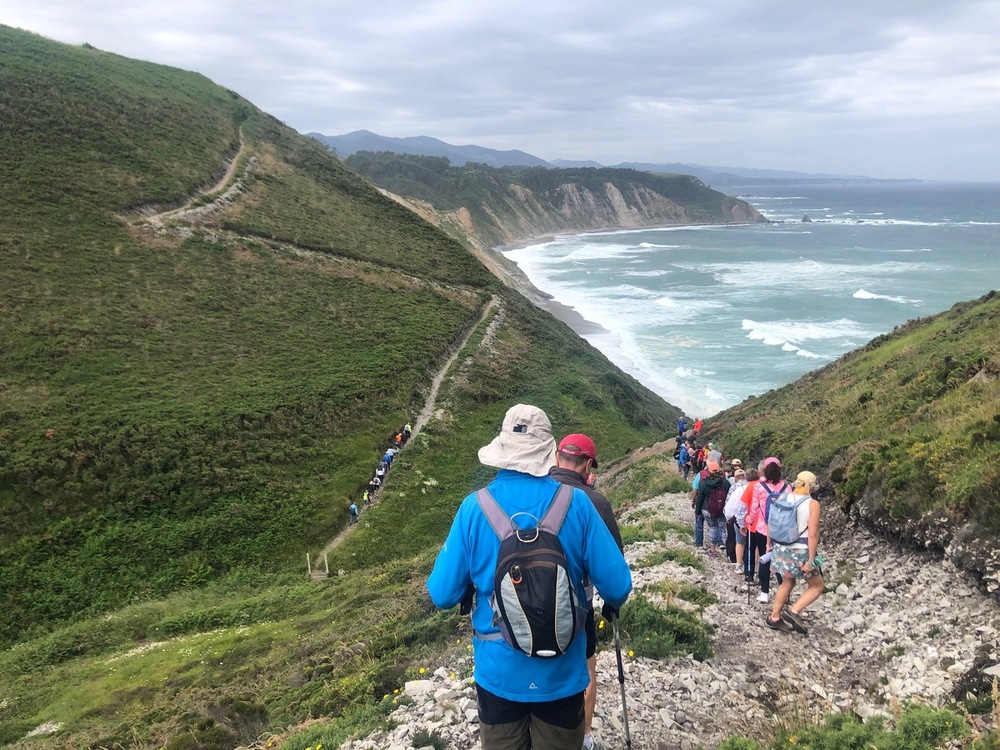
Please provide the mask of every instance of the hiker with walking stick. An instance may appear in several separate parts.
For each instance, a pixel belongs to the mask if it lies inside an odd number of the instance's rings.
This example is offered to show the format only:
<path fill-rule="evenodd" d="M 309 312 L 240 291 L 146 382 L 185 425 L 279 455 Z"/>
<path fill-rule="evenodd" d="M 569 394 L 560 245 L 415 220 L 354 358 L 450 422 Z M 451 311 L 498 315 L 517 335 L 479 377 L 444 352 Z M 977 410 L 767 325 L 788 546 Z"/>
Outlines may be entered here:
<path fill-rule="evenodd" d="M 555 461 L 556 447 L 549 418 L 536 406 L 518 404 L 507 411 L 499 436 L 478 452 L 480 463 L 500 470 L 492 483 L 464 498 L 426 584 L 436 606 L 449 609 L 466 599 L 470 582 L 475 588 L 472 622 L 475 674 L 482 750 L 575 750 L 582 747 L 584 732 L 584 692 L 589 682 L 584 625 L 584 577 L 589 577 L 605 600 L 620 608 L 632 589 L 630 570 L 610 531 L 583 490 L 558 483 L 547 474 Z"/>
<path fill-rule="evenodd" d="M 556 466 L 549 470 L 549 476 L 563 484 L 583 489 L 607 526 L 620 550 L 624 550 L 621 534 L 610 503 L 604 495 L 592 486 L 591 481 L 594 476 L 591 469 L 597 467 L 596 445 L 589 436 L 577 433 L 568 435 L 560 441 L 556 455 Z M 583 750 L 601 750 L 602 746 L 594 741 L 592 734 L 592 726 L 597 697 L 596 672 L 596 657 L 597 635 L 593 602 L 594 586 L 585 580 L 587 615 L 585 630 L 587 641 L 587 661 L 590 679 L 584 698 L 585 719 L 584 724 Z"/>

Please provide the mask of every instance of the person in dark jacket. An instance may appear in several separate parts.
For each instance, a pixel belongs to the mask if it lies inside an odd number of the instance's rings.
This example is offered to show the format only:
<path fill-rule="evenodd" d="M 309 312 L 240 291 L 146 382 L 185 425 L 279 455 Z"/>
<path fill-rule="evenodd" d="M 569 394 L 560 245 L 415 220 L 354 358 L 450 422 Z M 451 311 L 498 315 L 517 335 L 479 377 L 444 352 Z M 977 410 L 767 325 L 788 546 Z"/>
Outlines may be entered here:
<path fill-rule="evenodd" d="M 501 748 L 580 749 L 584 736 L 584 694 L 590 680 L 586 657 L 586 637 L 573 638 L 566 652 L 555 658 L 532 657 L 504 641 L 491 604 L 501 539 L 481 505 L 478 490 L 463 499 L 426 584 L 434 605 L 446 609 L 468 602 L 472 613 L 474 670 L 480 726 L 479 739 L 484 750 Z M 546 413 L 533 405 L 517 404 L 507 411 L 498 437 L 477 452 L 480 463 L 500 470 L 486 489 L 512 524 L 522 531 L 535 527 L 560 493 L 561 484 L 547 475 L 558 451 Z M 565 556 L 570 582 L 580 603 L 585 597 L 585 582 L 588 578 L 612 608 L 621 608 L 632 589 L 631 573 L 624 556 L 583 489 L 574 488 L 557 535 Z"/>
<path fill-rule="evenodd" d="M 570 434 L 563 438 L 558 445 L 556 456 L 556 465 L 549 470 L 549 476 L 561 483 L 584 490 L 612 535 L 619 549 L 624 550 L 621 534 L 610 503 L 606 497 L 591 485 L 592 469 L 597 467 L 596 446 L 591 438 L 583 434 Z M 583 749 L 590 750 L 599 746 L 595 744 L 591 734 L 593 718 L 596 706 L 596 620 L 593 602 L 594 588 L 588 581 L 585 586 L 588 609 L 586 622 L 587 658 L 590 680 L 584 696 L 584 734 Z"/>
<path fill-rule="evenodd" d="M 723 513 L 717 517 L 713 517 L 708 510 L 709 500 L 714 490 L 721 488 L 724 495 L 728 494 L 731 484 L 722 469 L 717 459 L 709 458 L 706 463 L 706 468 L 702 475 L 697 491 L 695 509 L 697 514 L 701 514 L 705 519 L 709 532 L 709 540 L 708 549 L 710 554 L 717 555 L 720 548 L 724 548 L 725 542 L 725 517 Z"/>

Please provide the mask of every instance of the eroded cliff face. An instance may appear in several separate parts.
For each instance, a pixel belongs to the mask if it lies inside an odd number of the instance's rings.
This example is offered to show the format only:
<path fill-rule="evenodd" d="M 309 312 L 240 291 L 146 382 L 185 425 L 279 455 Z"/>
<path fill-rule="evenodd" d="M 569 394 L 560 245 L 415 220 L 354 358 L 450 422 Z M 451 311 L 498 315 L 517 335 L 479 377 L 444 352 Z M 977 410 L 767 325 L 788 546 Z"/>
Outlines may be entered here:
<path fill-rule="evenodd" d="M 766 222 L 765 218 L 747 203 L 735 198 L 725 198 L 716 213 L 704 208 L 687 208 L 643 185 L 631 183 L 619 184 L 607 181 L 597 190 L 578 183 L 564 183 L 555 190 L 540 195 L 521 185 L 509 183 L 503 199 L 490 205 L 469 206 L 449 211 L 439 211 L 426 202 L 392 196 L 443 229 L 465 240 L 480 251 L 521 242 L 551 234 L 689 224 Z"/>

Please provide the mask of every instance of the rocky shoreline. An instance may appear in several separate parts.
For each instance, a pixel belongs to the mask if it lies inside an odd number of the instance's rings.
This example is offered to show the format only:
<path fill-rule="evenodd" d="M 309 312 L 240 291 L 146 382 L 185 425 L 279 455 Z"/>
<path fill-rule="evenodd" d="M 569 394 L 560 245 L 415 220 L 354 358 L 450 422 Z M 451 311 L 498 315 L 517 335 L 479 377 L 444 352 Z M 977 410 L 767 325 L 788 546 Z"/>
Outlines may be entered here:
<path fill-rule="evenodd" d="M 818 721 L 830 712 L 850 712 L 862 717 L 891 716 L 901 702 L 911 700 L 937 705 L 964 698 L 969 689 L 981 690 L 1000 674 L 1000 608 L 994 598 L 981 595 L 974 580 L 951 563 L 925 552 L 892 545 L 851 521 L 835 508 L 824 508 L 821 543 L 828 591 L 807 611 L 809 634 L 775 633 L 763 624 L 770 605 L 749 602 L 741 577 L 723 557 L 699 553 L 705 572 L 671 562 L 640 568 L 636 563 L 659 549 L 692 548 L 689 536 L 669 531 L 662 540 L 632 544 L 626 551 L 638 593 L 665 578 L 705 587 L 718 601 L 701 610 L 701 617 L 714 627 L 714 657 L 700 662 L 689 656 L 663 660 L 625 658 L 626 697 L 633 748 L 712 748 L 731 735 L 767 739 L 777 722 Z M 470 682 L 471 660 L 464 649 L 448 654 L 421 679 L 407 683 L 391 719 L 396 728 L 343 744 L 344 750 L 408 750 L 418 740 L 436 737 L 455 750 L 479 749 L 474 688 Z M 593 736 L 611 750 L 626 747 L 621 717 L 622 704 L 613 647 L 598 652 L 598 705 Z M 652 517 L 690 525 L 690 498 L 685 494 L 667 494 L 642 502 L 621 517 L 621 524 Z M 694 609 L 680 599 L 671 603 Z"/>

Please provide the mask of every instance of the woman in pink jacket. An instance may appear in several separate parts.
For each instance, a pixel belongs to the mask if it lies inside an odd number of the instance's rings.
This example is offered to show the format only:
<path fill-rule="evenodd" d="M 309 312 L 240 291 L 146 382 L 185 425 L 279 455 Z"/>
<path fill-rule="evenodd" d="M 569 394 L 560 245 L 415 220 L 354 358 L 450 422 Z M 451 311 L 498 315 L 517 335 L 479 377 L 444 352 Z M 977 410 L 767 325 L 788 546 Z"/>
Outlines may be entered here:
<path fill-rule="evenodd" d="M 758 602 L 765 603 L 769 602 L 770 574 L 770 559 L 766 554 L 766 550 L 768 534 L 766 522 L 767 514 L 767 499 L 769 495 L 790 491 L 789 485 L 782 480 L 781 464 L 779 459 L 772 456 L 764 460 L 763 467 L 763 476 L 754 487 L 746 518 L 746 525 L 751 530 L 749 542 L 750 560 L 755 550 L 760 557 L 758 576 L 761 592 L 757 598 Z M 780 586 L 781 580 L 779 575 L 778 580 Z"/>

